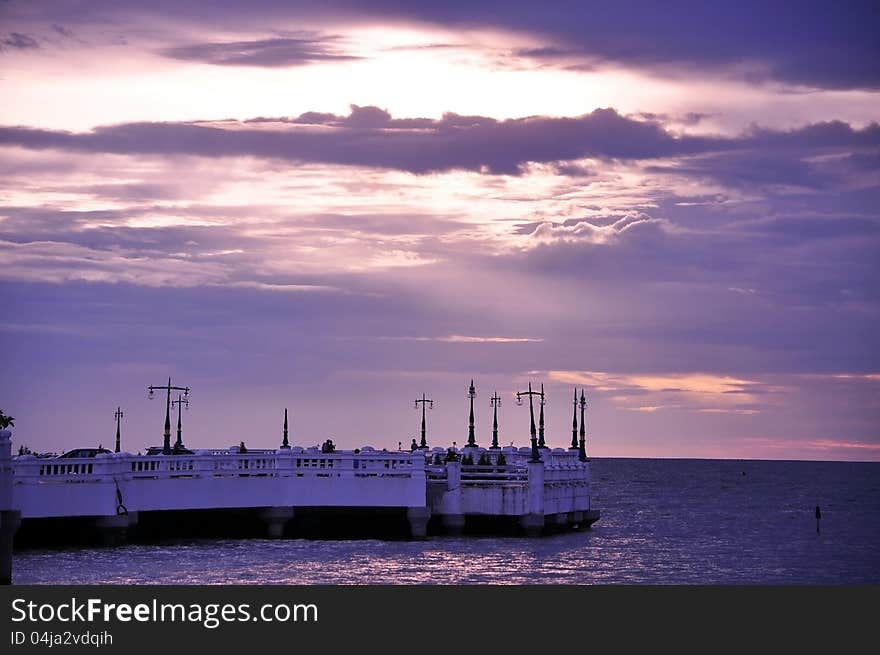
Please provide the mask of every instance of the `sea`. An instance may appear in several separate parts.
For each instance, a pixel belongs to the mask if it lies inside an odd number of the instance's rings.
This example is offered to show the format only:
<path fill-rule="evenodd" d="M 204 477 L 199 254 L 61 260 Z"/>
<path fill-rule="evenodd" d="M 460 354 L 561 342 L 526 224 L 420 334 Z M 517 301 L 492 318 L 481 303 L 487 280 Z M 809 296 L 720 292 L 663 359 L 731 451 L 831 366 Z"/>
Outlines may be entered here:
<path fill-rule="evenodd" d="M 601 519 L 589 530 L 563 533 L 535 539 L 515 537 L 432 537 L 422 541 L 366 539 L 348 540 L 283 539 L 185 540 L 114 547 L 22 549 L 14 552 L 14 584 L 235 584 L 360 585 L 387 584 L 720 585 L 851 585 L 880 583 L 880 463 L 790 461 L 593 458 L 592 504 L 601 511 Z M 822 513 L 817 527 L 815 507 Z"/>

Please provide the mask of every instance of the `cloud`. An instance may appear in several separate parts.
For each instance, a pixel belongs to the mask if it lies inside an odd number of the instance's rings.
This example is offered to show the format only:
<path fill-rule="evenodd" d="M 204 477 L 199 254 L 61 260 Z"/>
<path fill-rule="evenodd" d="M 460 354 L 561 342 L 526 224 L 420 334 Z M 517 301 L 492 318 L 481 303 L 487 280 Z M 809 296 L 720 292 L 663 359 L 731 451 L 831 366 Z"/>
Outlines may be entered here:
<path fill-rule="evenodd" d="M 324 35 L 313 32 L 300 32 L 292 36 L 261 39 L 249 41 L 198 43 L 174 46 L 161 51 L 162 55 L 175 59 L 205 63 L 220 66 L 239 66 L 280 67 L 299 66 L 325 62 L 352 61 L 360 58 L 343 51 L 339 46 L 341 37 L 334 35 Z"/>
<path fill-rule="evenodd" d="M 570 66 L 572 59 L 580 60 L 582 66 L 615 64 L 675 76 L 687 71 L 702 70 L 762 84 L 769 81 L 829 89 L 880 88 L 880 44 L 876 38 L 876 6 L 869 0 L 841 5 L 825 0 L 812 0 L 794 14 L 790 4 L 779 2 L 750 1 L 731 4 L 688 2 L 675 5 L 623 2 L 602 6 L 571 0 L 538 5 L 525 0 L 505 4 L 505 11 L 498 11 L 494 3 L 477 3 L 455 0 L 439 4 L 428 1 L 402 3 L 392 0 L 371 4 L 367 14 L 397 20 L 408 18 L 454 29 L 494 28 L 531 35 L 537 44 L 521 54 L 544 61 L 561 60 L 562 66 Z M 340 3 L 354 13 L 352 3 Z M 788 29 L 795 19 L 800 29 Z"/>
<path fill-rule="evenodd" d="M 455 335 L 450 335 L 439 340 L 454 343 L 528 343 L 541 342 L 544 340 L 539 338 L 517 337 L 489 336 L 491 337 L 477 336 Z"/>
<path fill-rule="evenodd" d="M 602 392 L 620 394 L 664 393 L 685 395 L 697 398 L 706 398 L 731 400 L 729 394 L 738 394 L 732 401 L 737 402 L 751 401 L 758 388 L 758 382 L 733 376 L 702 373 L 670 374 L 659 375 L 653 374 L 614 374 L 606 372 L 551 370 L 546 375 L 551 381 L 586 386 Z"/>
<path fill-rule="evenodd" d="M 130 154 L 189 155 L 212 157 L 249 156 L 290 161 L 363 166 L 402 170 L 419 174 L 459 169 L 517 176 L 528 162 L 555 162 L 588 158 L 634 160 L 676 157 L 751 148 L 780 152 L 809 148 L 816 149 L 871 148 L 880 145 L 880 125 L 875 123 L 861 129 L 839 122 L 815 124 L 789 131 L 754 130 L 735 138 L 671 134 L 660 123 L 626 118 L 612 109 L 600 109 L 576 118 L 532 117 L 499 121 L 485 117 L 467 117 L 449 113 L 439 120 L 416 119 L 417 127 L 395 123 L 384 109 L 354 106 L 349 117 L 336 117 L 326 114 L 304 115 L 274 129 L 235 122 L 201 124 L 191 123 L 134 123 L 99 127 L 85 134 L 21 127 L 0 127 L 0 143 L 34 149 L 61 149 L 79 152 Z M 334 129 L 314 129 L 315 124 L 331 125 Z"/>
<path fill-rule="evenodd" d="M 493 336 L 477 336 L 453 334 L 448 336 L 434 337 L 399 336 L 387 337 L 378 337 L 384 340 L 391 340 L 425 342 L 430 341 L 450 343 L 484 344 L 491 343 L 499 343 L 503 344 L 516 343 L 539 343 L 545 340 L 541 338 L 525 337 Z"/>
<path fill-rule="evenodd" d="M 34 37 L 26 34 L 16 32 L 12 32 L 1 38 L 0 39 L 0 52 L 6 49 L 25 50 L 39 49 L 40 45 Z"/>
<path fill-rule="evenodd" d="M 40 2 L 38 7 L 11 7 L 10 17 L 80 27 L 111 21 L 125 31 L 148 22 L 175 25 L 182 31 L 235 35 L 265 31 L 265 26 L 317 25 L 324 29 L 382 24 L 426 27 L 457 33 L 476 31 L 515 34 L 530 44 L 518 48 L 521 59 L 567 68 L 620 67 L 645 70 L 672 78 L 697 71 L 705 76 L 734 78 L 758 85 L 772 83 L 827 89 L 880 89 L 880 44 L 876 38 L 876 4 L 870 0 L 858 0 L 841 5 L 831 0 L 806 0 L 796 7 L 781 1 L 751 0 L 726 4 L 695 2 L 668 3 L 620 2 L 599 6 L 579 0 L 559 0 L 539 5 L 530 0 L 515 0 L 505 3 L 503 12 L 495 2 L 414 0 L 406 3 L 390 0 L 366 3 L 354 0 L 253 0 L 247 3 L 215 3 L 208 12 L 198 0 L 155 0 L 148 4 L 135 0 L 90 3 Z M 312 57 L 326 56 L 321 41 L 312 46 L 310 33 L 295 35 L 276 45 L 273 39 L 185 44 L 170 49 L 182 58 L 226 65 L 295 66 Z"/>
<path fill-rule="evenodd" d="M 880 443 L 869 443 L 827 439 L 821 440 L 811 441 L 804 445 L 808 448 L 815 449 L 824 451 L 841 449 L 846 450 L 869 451 L 880 451 Z"/>

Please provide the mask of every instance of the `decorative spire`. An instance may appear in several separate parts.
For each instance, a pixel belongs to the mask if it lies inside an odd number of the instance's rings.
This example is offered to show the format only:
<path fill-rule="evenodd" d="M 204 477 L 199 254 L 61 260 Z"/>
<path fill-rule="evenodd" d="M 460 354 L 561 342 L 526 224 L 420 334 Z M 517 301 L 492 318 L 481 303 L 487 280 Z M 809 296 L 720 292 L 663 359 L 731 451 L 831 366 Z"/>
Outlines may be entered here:
<path fill-rule="evenodd" d="M 547 448 L 544 436 L 544 410 L 545 398 L 543 384 L 541 384 L 540 401 L 539 433 L 538 444 L 539 448 Z"/>
<path fill-rule="evenodd" d="M 289 449 L 290 447 L 288 439 L 288 411 L 286 407 L 284 411 L 283 436 L 283 440 L 281 448 L 285 449 Z"/>
<path fill-rule="evenodd" d="M 179 394 L 177 400 L 171 402 L 171 405 L 178 405 L 177 438 L 173 450 L 174 454 L 178 454 L 185 449 L 182 439 L 182 425 L 181 418 L 182 410 L 185 405 L 188 409 L 188 400 L 186 397 Z"/>
<path fill-rule="evenodd" d="M 114 415 L 116 420 L 116 429 L 115 448 L 115 452 L 119 453 L 121 449 L 120 428 L 120 420 L 123 416 L 123 411 L 122 413 L 121 407 L 118 407 Z"/>
<path fill-rule="evenodd" d="M 585 414 L 586 402 L 583 389 L 581 390 L 580 405 L 581 414 L 580 419 L 580 432 L 579 455 L 579 459 L 584 462 L 589 461 L 586 454 L 585 447 Z"/>
<path fill-rule="evenodd" d="M 577 411 L 578 401 L 577 390 L 575 387 L 574 393 L 573 412 L 572 435 L 571 445 L 570 448 L 573 449 L 578 449 L 578 434 Z"/>
<path fill-rule="evenodd" d="M 470 401 L 469 425 L 467 446 L 471 446 L 475 447 L 477 445 L 475 441 L 475 430 L 474 411 L 473 404 L 476 393 L 473 379 L 472 379 L 469 387 L 468 396 Z"/>
<path fill-rule="evenodd" d="M 492 448 L 494 449 L 499 448 L 498 439 L 498 432 L 497 409 L 501 404 L 501 398 L 497 395 L 497 391 L 495 391 L 493 396 L 490 400 L 490 405 L 494 408 L 493 423 L 493 431 Z"/>

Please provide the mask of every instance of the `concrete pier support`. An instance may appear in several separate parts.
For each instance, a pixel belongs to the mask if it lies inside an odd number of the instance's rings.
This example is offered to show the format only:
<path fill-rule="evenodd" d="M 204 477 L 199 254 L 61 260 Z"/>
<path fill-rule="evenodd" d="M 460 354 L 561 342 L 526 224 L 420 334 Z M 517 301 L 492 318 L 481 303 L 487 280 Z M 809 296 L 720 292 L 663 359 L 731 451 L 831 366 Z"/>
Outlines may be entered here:
<path fill-rule="evenodd" d="M 426 507 L 408 507 L 406 511 L 407 520 L 409 524 L 411 537 L 414 539 L 424 539 L 427 535 L 427 526 L 431 516 L 430 510 Z"/>
<path fill-rule="evenodd" d="M 20 522 L 20 512 L 12 510 L 4 510 L 0 512 L 0 585 L 8 585 L 12 583 L 12 556 L 14 536 Z"/>
<path fill-rule="evenodd" d="M 447 514 L 442 515 L 441 519 L 444 530 L 447 534 L 456 536 L 461 534 L 464 528 L 466 519 L 464 514 Z"/>
<path fill-rule="evenodd" d="M 276 539 L 283 537 L 285 528 L 287 524 L 294 516 L 294 507 L 277 506 L 275 507 L 269 507 L 265 508 L 260 511 L 260 518 L 267 524 L 267 533 L 269 538 Z"/>
<path fill-rule="evenodd" d="M 569 514 L 569 519 L 572 526 L 578 529 L 583 528 L 584 516 L 584 511 L 574 511 Z"/>
<path fill-rule="evenodd" d="M 447 534 L 457 535 L 462 533 L 465 523 L 465 516 L 462 509 L 461 474 L 461 461 L 455 461 L 446 463 L 447 481 L 447 489 L 443 496 L 441 504 L 441 521 L 444 529 Z"/>
<path fill-rule="evenodd" d="M 101 545 L 112 546 L 120 545 L 126 542 L 129 526 L 135 523 L 137 519 L 136 513 L 133 518 L 130 514 L 119 514 L 115 515 L 99 516 L 94 518 L 93 522 L 93 526 L 97 531 Z"/>
<path fill-rule="evenodd" d="M 529 461 L 528 466 L 528 513 L 521 517 L 520 524 L 528 536 L 534 537 L 542 535 L 544 524 L 544 461 Z"/>
<path fill-rule="evenodd" d="M 12 584 L 12 549 L 14 536 L 20 522 L 20 512 L 14 509 L 12 504 L 13 474 L 11 455 L 11 430 L 0 430 L 0 584 L 5 585 Z"/>
<path fill-rule="evenodd" d="M 544 514 L 538 514 L 530 513 L 520 517 L 520 525 L 528 537 L 538 537 L 542 535 L 544 527 Z"/>

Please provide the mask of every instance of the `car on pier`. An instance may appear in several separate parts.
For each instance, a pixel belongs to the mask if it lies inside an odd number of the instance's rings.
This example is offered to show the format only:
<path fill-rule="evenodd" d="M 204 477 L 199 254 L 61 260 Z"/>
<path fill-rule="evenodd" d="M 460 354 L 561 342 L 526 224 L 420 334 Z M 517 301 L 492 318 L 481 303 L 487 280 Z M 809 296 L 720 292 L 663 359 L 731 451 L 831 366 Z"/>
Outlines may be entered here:
<path fill-rule="evenodd" d="M 145 455 L 149 456 L 158 455 L 164 455 L 164 446 L 151 446 L 146 449 Z M 194 454 L 194 451 L 186 448 L 172 447 L 171 455 L 189 455 Z"/>
<path fill-rule="evenodd" d="M 94 457 L 100 454 L 113 454 L 110 450 L 100 447 L 94 448 L 79 448 L 68 451 L 56 457 L 59 458 L 85 458 Z"/>

